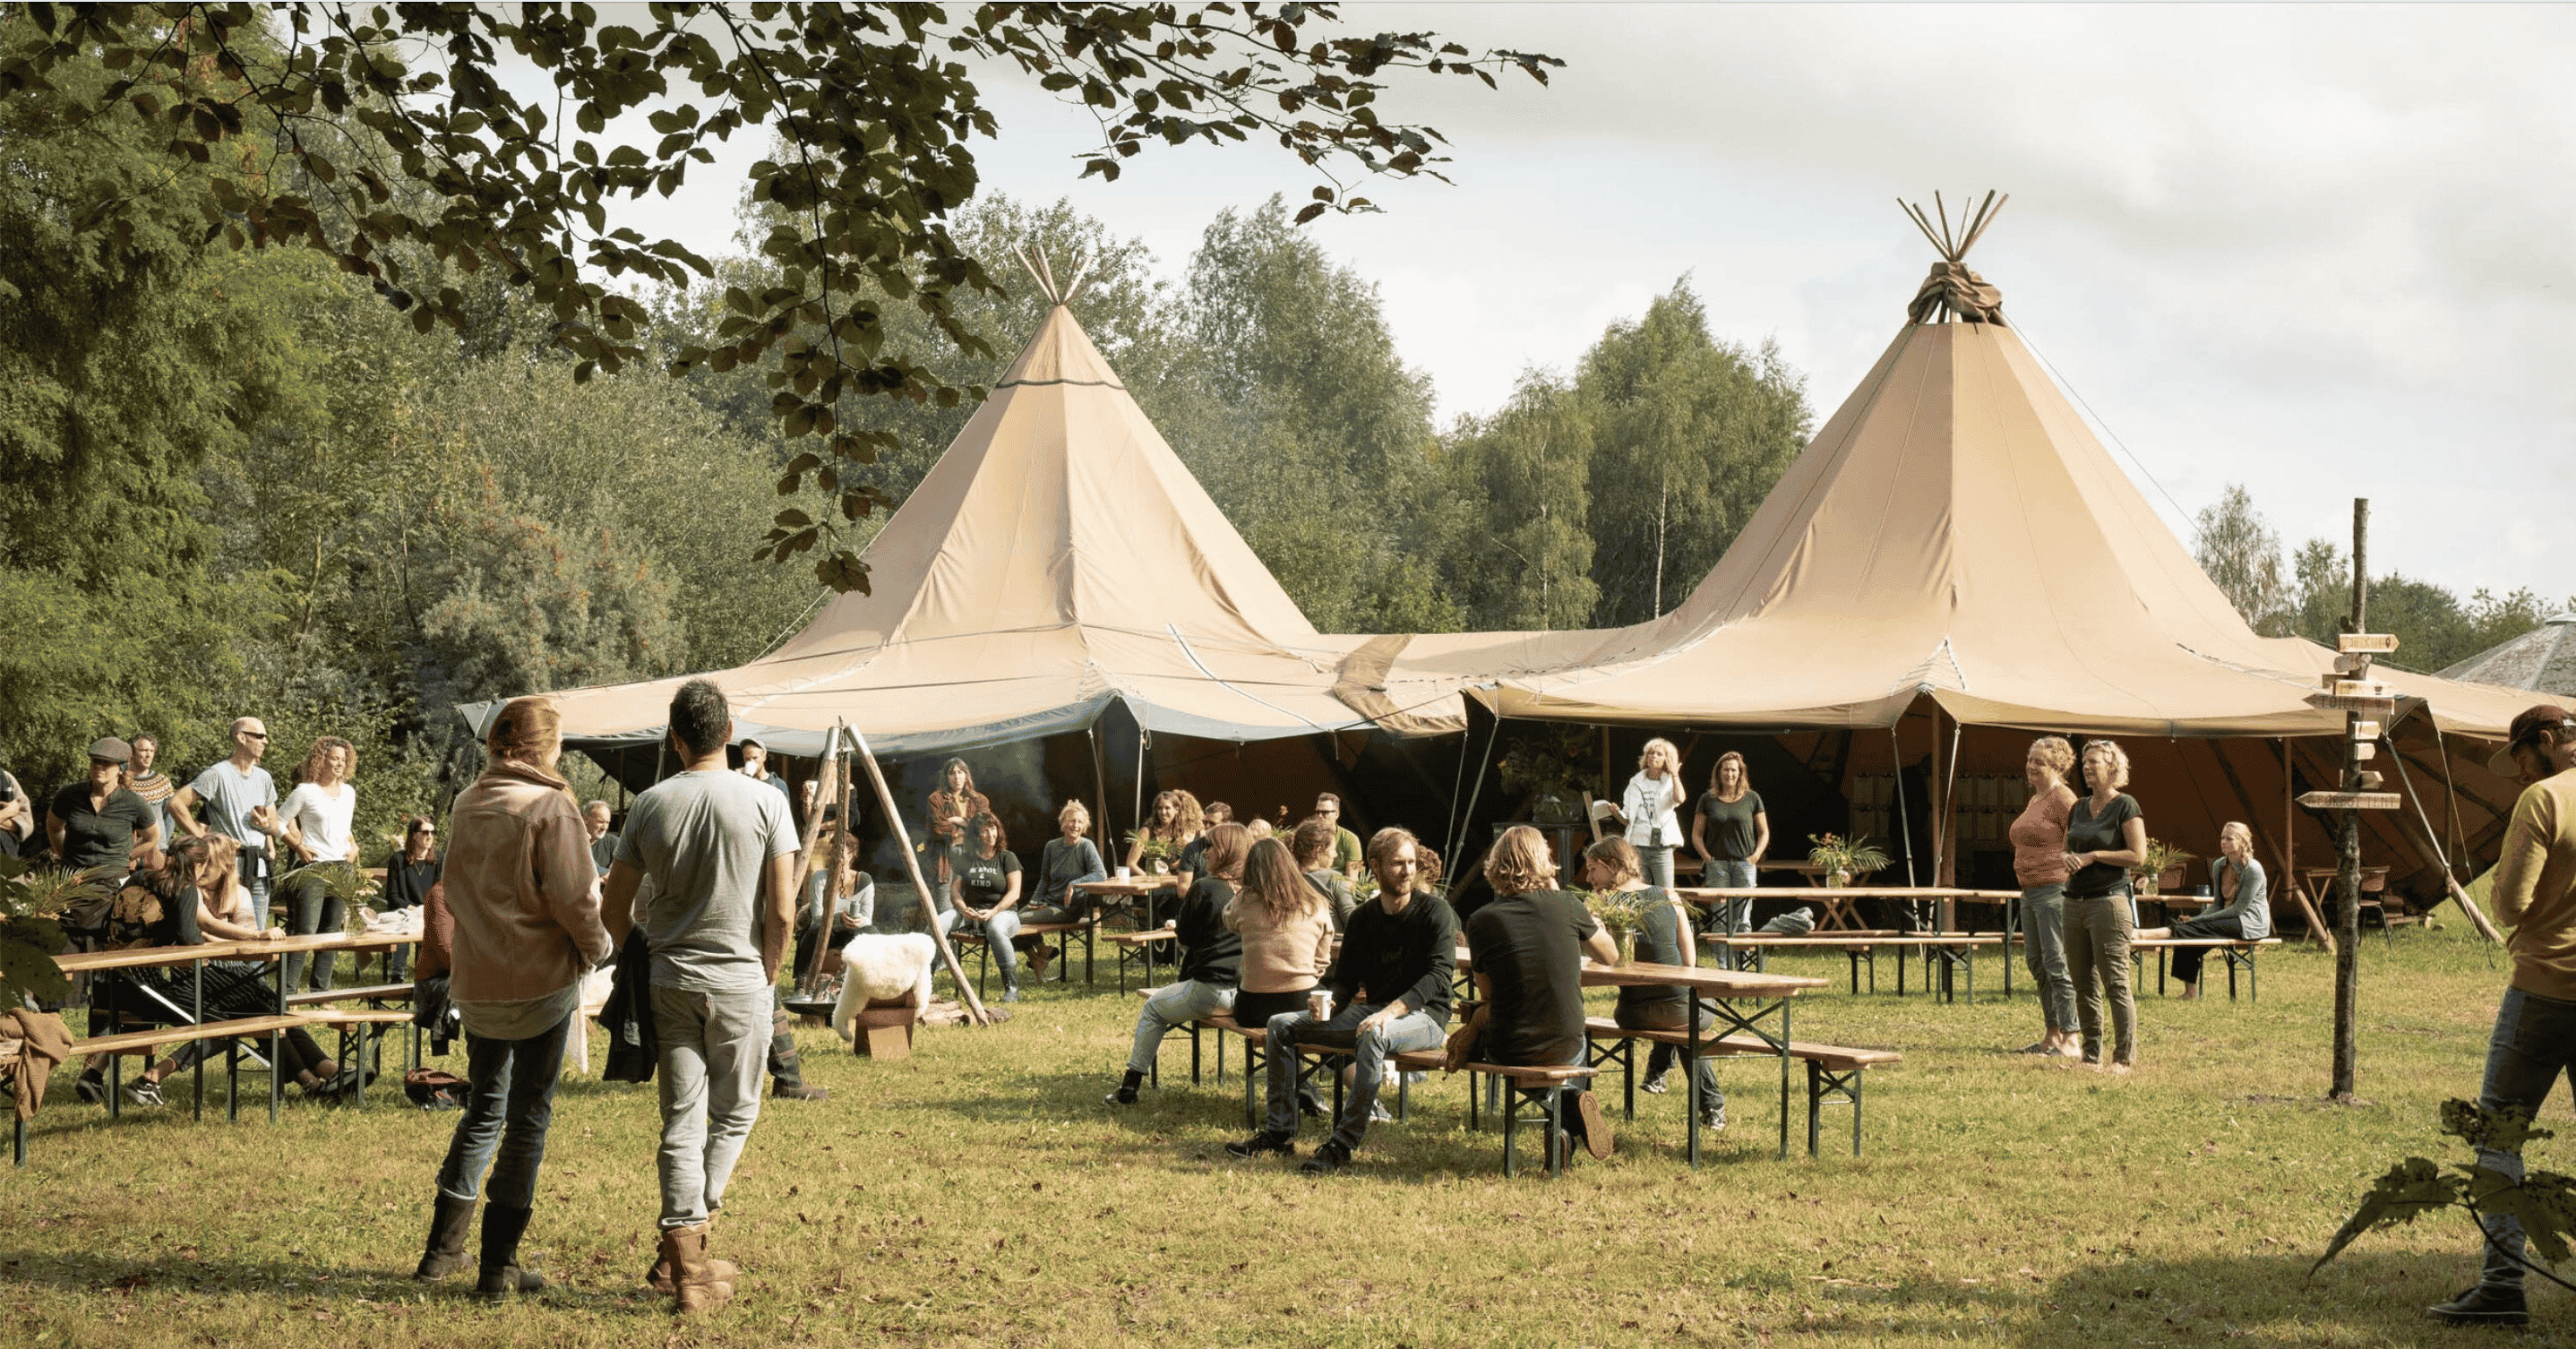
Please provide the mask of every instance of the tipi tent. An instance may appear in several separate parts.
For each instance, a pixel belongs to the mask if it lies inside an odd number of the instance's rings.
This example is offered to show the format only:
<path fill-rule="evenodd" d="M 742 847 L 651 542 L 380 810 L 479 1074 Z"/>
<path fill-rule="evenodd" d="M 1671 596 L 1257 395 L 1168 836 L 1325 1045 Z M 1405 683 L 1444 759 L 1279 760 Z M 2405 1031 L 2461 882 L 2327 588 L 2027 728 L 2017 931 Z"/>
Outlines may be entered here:
<path fill-rule="evenodd" d="M 1059 302 L 965 428 L 867 549 L 873 591 L 838 595 L 796 636 L 751 664 L 709 675 L 734 703 L 738 730 L 792 755 L 817 753 L 826 730 L 845 718 L 888 755 L 947 752 L 1085 729 L 1119 703 L 1143 731 L 1239 743 L 1375 727 L 1378 723 L 1333 694 L 1345 661 L 1367 639 L 1319 635 L 1163 440 L 1067 308 Z M 656 745 L 677 678 L 558 692 L 567 742 L 594 748 Z M 1431 689 L 1417 732 L 1459 726 L 1456 692 Z M 479 727 L 491 704 L 460 709 Z"/>
<path fill-rule="evenodd" d="M 1392 681 L 1473 678 L 1473 665 L 1514 665 L 1481 689 L 1498 716 L 1732 736 L 1877 728 L 1857 749 L 1906 763 L 1925 755 L 1939 811 L 1954 814 L 1962 776 L 2016 780 L 2026 735 L 1989 734 L 1983 754 L 1957 737 L 1961 725 L 2145 738 L 2204 799 L 2164 817 L 2201 854 L 2215 850 L 2215 820 L 2252 814 L 2259 834 L 2304 834 L 2322 857 L 2322 826 L 2302 826 L 2285 799 L 2290 789 L 2322 788 L 2323 756 L 2294 754 L 2289 739 L 2342 735 L 2343 717 L 2307 705 L 2335 657 L 2314 643 L 2255 634 L 2128 481 L 2002 315 L 2001 295 L 1964 265 L 1966 239 L 1932 236 L 1943 252 L 1894 341 L 1787 472 L 1709 576 L 1669 615 L 1614 633 L 1418 637 L 1397 662 Z M 2498 738 L 2525 696 L 2381 669 L 2425 734 Z M 2374 820 L 2375 841 L 2425 861 L 2424 835 L 2478 836 L 2492 811 L 2445 828 L 2440 749 L 2428 743 L 2415 771 L 2431 775 L 2424 815 Z M 1794 756 L 1825 767 L 1827 790 L 1841 792 L 1858 765 L 1848 735 L 1839 749 L 1807 737 Z M 2213 766 L 2184 743 L 2210 737 L 2283 737 Z M 1955 862 L 1956 844 L 1936 817 L 1926 854 Z M 2477 782 L 2483 794 L 2511 803 L 2509 784 Z M 1694 786 L 1713 753 L 1703 747 L 1689 767 Z"/>
<path fill-rule="evenodd" d="M 2576 613 L 2562 613 L 2551 617 L 2538 627 L 2438 672 L 2440 678 L 2563 696 L 2576 696 Z"/>

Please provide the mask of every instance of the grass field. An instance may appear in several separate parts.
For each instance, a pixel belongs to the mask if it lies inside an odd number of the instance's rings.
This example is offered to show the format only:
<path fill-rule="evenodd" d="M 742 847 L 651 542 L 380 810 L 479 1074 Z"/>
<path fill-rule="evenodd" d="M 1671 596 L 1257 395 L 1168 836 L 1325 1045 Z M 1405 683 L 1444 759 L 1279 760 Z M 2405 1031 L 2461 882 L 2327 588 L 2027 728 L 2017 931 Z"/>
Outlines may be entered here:
<path fill-rule="evenodd" d="M 1078 983 L 1038 990 L 1001 1029 L 924 1031 L 910 1061 L 878 1065 L 803 1031 L 808 1079 L 833 1089 L 828 1104 L 768 1103 L 735 1182 L 717 1246 L 747 1268 L 744 1296 L 721 1316 L 677 1328 L 639 1280 L 653 1253 L 655 1107 L 650 1089 L 568 1079 L 561 1092 L 530 1247 L 557 1287 L 539 1299 L 488 1309 L 462 1296 L 471 1275 L 428 1291 L 412 1283 L 435 1168 L 454 1121 L 382 1101 L 361 1112 L 290 1101 L 281 1122 L 191 1123 L 184 1106 L 131 1112 L 113 1127 L 58 1077 L 27 1168 L 0 1180 L 0 1320 L 13 1344 L 384 1346 L 419 1344 L 1292 1344 L 1396 1346 L 2007 1342 L 2017 1344 L 2425 1344 L 2467 1337 L 2420 1318 L 2472 1273 L 2474 1234 L 2455 1216 L 2368 1238 L 2313 1281 L 2306 1269 L 2366 1181 L 2404 1154 L 2461 1156 L 2433 1127 L 2440 1100 L 2473 1093 L 2505 962 L 2457 923 L 2365 945 L 2360 1105 L 2326 1106 L 2331 961 L 2292 947 L 2266 957 L 2261 1003 L 2141 1001 L 2143 1067 L 2126 1080 L 2006 1052 L 2036 1036 L 2028 981 L 2004 1001 L 1996 962 L 1980 961 L 1977 1005 L 1841 993 L 1839 956 L 1775 964 L 1837 980 L 1798 1007 L 1799 1037 L 1902 1049 L 1904 1065 L 1871 1073 L 1866 1156 L 1827 1155 L 1774 1160 L 1776 1075 L 1742 1062 L 1724 1068 L 1734 1125 L 1697 1172 L 1681 1165 L 1681 1097 L 1649 1097 L 1609 1163 L 1584 1162 L 1564 1181 L 1499 1175 L 1500 1135 L 1467 1133 L 1461 1080 L 1419 1087 L 1411 1122 L 1374 1129 L 1357 1169 L 1326 1181 L 1225 1158 L 1220 1145 L 1242 1133 L 1237 1083 L 1188 1086 L 1186 1041 L 1166 1044 L 1164 1088 L 1128 1112 L 1105 1109 L 1136 1001 Z M 2537 1292 L 2535 1338 L 2566 1340 L 2576 1308 Z M 2565 1169 L 2564 1142 L 2545 1142 L 2534 1160 Z"/>

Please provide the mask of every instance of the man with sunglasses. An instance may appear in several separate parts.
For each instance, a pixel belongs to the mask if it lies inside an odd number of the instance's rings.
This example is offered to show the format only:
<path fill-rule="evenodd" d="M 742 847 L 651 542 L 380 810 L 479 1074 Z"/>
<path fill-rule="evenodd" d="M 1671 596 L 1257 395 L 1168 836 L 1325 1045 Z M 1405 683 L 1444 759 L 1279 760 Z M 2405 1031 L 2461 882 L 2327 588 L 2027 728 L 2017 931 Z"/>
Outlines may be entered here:
<path fill-rule="evenodd" d="M 284 825 L 277 812 L 278 797 L 272 775 L 258 765 L 268 746 L 268 732 L 259 717 L 238 717 L 232 725 L 233 753 L 227 760 L 211 765 L 169 799 L 170 816 L 192 837 L 205 837 L 210 830 L 240 843 L 240 878 L 251 898 L 255 913 L 254 926 L 265 930 L 269 925 L 272 840 L 283 834 Z M 207 819 L 201 824 L 193 814 L 200 805 L 206 807 Z"/>
<path fill-rule="evenodd" d="M 2490 760 L 2490 769 L 2527 784 L 2512 812 L 2492 876 L 2492 900 L 2498 924 L 2511 928 L 2513 971 L 2491 1035 L 2479 1105 L 2490 1111 L 2510 1110 L 2535 1115 L 2576 1059 L 2576 770 L 2576 713 L 2550 703 L 2521 712 L 2509 726 L 2507 747 Z M 2484 1219 L 2488 1240 L 2480 1281 L 2455 1298 L 2428 1309 L 2433 1317 L 2453 1325 L 2520 1325 L 2529 1321 L 2524 1285 L 2525 1236 L 2518 1219 L 2509 1216 Z M 2479 1149 L 2479 1164 L 2518 1182 L 2524 1174 L 2520 1150 Z"/>

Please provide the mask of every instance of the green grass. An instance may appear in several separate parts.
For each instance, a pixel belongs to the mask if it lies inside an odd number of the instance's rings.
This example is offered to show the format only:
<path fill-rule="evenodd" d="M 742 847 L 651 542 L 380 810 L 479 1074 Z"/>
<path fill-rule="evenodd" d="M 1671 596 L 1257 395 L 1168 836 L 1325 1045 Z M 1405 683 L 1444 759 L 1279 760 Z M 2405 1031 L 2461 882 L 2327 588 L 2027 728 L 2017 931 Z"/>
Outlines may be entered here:
<path fill-rule="evenodd" d="M 281 1122 L 191 1123 L 184 1108 L 134 1112 L 112 1127 L 58 1078 L 27 1169 L 0 1179 L 0 1321 L 18 1344 L 377 1346 L 420 1344 L 1264 1344 L 1448 1345 L 2002 1341 L 2019 1344 L 2419 1344 L 2448 1338 L 2419 1313 L 2469 1280 L 2474 1236 L 2456 1217 L 2369 1237 L 2313 1281 L 2306 1269 L 2366 1181 L 2404 1154 L 2460 1156 L 2433 1128 L 2439 1100 L 2474 1093 L 2505 963 L 2456 922 L 2365 945 L 2360 1105 L 2326 1106 L 2331 962 L 2293 947 L 2266 956 L 2262 1003 L 2141 1001 L 2143 1067 L 2126 1081 L 2007 1053 L 2038 1030 L 2027 981 L 2005 1002 L 1995 962 L 1982 962 L 1977 1006 L 1826 991 L 1798 1007 L 1800 1037 L 1902 1049 L 1906 1063 L 1870 1074 L 1867 1156 L 1826 1155 L 1774 1160 L 1776 1076 L 1741 1062 L 1724 1068 L 1734 1125 L 1697 1172 L 1681 1165 L 1680 1097 L 1647 1097 L 1610 1163 L 1583 1163 L 1564 1181 L 1499 1175 L 1499 1135 L 1466 1133 L 1462 1081 L 1437 1079 L 1417 1091 L 1412 1122 L 1375 1129 L 1355 1171 L 1319 1182 L 1221 1153 L 1241 1131 L 1237 1084 L 1188 1086 L 1186 1041 L 1166 1044 L 1164 1088 L 1131 1112 L 1102 1107 L 1134 1018 L 1134 998 L 1050 985 L 1000 1029 L 923 1031 L 912 1060 L 878 1065 L 801 1031 L 809 1079 L 834 1090 L 828 1104 L 767 1103 L 728 1201 L 716 1245 L 747 1268 L 743 1298 L 718 1317 L 676 1329 L 639 1277 L 653 1255 L 655 1105 L 651 1090 L 569 1079 L 560 1094 L 531 1247 L 557 1289 L 501 1309 L 411 1284 L 435 1168 L 456 1118 L 378 1104 L 363 1112 L 290 1102 Z M 2565 1339 L 2576 1309 L 2538 1293 L 2538 1336 Z M 1838 957 L 1781 962 L 1839 980 Z"/>

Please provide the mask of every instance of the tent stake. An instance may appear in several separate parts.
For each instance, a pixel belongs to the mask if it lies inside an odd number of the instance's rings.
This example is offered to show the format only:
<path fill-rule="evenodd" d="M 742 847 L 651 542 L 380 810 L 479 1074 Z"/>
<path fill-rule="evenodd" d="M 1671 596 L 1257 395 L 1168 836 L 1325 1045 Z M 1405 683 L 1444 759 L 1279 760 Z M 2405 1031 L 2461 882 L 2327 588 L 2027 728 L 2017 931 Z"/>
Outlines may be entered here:
<path fill-rule="evenodd" d="M 964 977 L 961 967 L 931 907 L 932 891 L 923 875 L 893 795 L 862 732 L 851 726 L 847 731 L 897 839 L 910 878 L 916 889 L 918 910 L 944 964 L 956 985 L 959 996 L 976 1024 L 988 1025 L 993 1023 L 972 985 Z"/>

